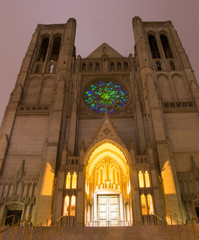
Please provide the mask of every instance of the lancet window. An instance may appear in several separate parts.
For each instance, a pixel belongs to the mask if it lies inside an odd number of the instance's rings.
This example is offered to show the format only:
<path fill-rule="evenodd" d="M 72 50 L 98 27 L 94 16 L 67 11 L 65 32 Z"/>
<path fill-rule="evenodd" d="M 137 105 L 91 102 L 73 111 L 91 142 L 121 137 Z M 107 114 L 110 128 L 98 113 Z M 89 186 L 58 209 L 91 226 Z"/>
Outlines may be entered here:
<path fill-rule="evenodd" d="M 38 55 L 37 60 L 38 61 L 42 62 L 45 61 L 46 55 L 48 49 L 49 41 L 49 37 L 48 39 L 47 37 L 43 39 L 41 45 L 40 50 Z"/>
<path fill-rule="evenodd" d="M 128 70 L 128 63 L 126 62 L 124 62 L 124 69 L 125 71 Z"/>
<path fill-rule="evenodd" d="M 139 170 L 138 176 L 139 182 L 139 186 L 140 188 L 144 188 L 144 176 L 142 172 L 140 171 Z"/>
<path fill-rule="evenodd" d="M 150 215 L 154 213 L 153 200 L 151 194 L 147 194 L 147 197 L 145 194 L 141 194 L 141 205 L 142 215 Z"/>
<path fill-rule="evenodd" d="M 72 195 L 71 200 L 70 212 L 70 216 L 75 216 L 75 210 L 76 200 L 76 196 Z"/>
<path fill-rule="evenodd" d="M 57 61 L 59 56 L 60 47 L 61 43 L 61 37 L 56 37 L 54 40 L 51 54 L 50 59 L 51 60 Z"/>
<path fill-rule="evenodd" d="M 160 58 L 160 55 L 158 47 L 156 40 L 156 39 L 153 35 L 149 35 L 148 38 L 149 43 L 152 57 L 153 59 Z"/>
<path fill-rule="evenodd" d="M 160 37 L 162 45 L 164 50 L 165 56 L 167 58 L 173 58 L 173 56 L 169 43 L 167 36 L 163 34 L 161 34 Z"/>
<path fill-rule="evenodd" d="M 65 216 L 69 216 L 69 203 L 70 199 L 68 195 L 66 197 L 65 195 L 64 204 L 64 208 L 63 215 Z"/>
<path fill-rule="evenodd" d="M 71 197 L 68 195 L 66 195 L 64 199 L 64 204 L 63 215 L 66 216 L 75 216 L 76 198 L 76 197 L 77 196 L 73 195 Z"/>
<path fill-rule="evenodd" d="M 110 68 L 112 72 L 113 71 L 115 70 L 115 66 L 114 62 L 111 62 Z"/>
<path fill-rule="evenodd" d="M 150 177 L 148 171 L 145 171 L 144 173 L 141 171 L 140 170 L 138 174 L 139 186 L 141 188 L 145 188 L 143 187 L 148 188 L 152 187 L 151 186 L 150 181 Z"/>
<path fill-rule="evenodd" d="M 67 189 L 76 189 L 77 187 L 77 174 L 78 173 L 74 172 L 71 177 L 71 173 L 69 171 L 66 176 L 66 180 L 65 187 Z"/>
<path fill-rule="evenodd" d="M 75 171 L 72 176 L 72 189 L 76 189 L 77 187 L 77 175 Z"/>
<path fill-rule="evenodd" d="M 69 171 L 68 174 L 66 176 L 66 186 L 65 184 L 66 188 L 66 189 L 70 189 L 71 181 L 71 175 Z"/>

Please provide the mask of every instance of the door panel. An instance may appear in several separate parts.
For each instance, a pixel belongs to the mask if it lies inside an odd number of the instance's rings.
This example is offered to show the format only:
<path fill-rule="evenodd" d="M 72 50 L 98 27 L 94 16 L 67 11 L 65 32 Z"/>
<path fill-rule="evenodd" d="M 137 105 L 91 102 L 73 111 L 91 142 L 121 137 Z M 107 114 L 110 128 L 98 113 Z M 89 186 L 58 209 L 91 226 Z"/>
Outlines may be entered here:
<path fill-rule="evenodd" d="M 119 195 L 98 195 L 98 205 L 97 203 L 98 208 L 97 210 L 98 216 L 97 218 L 99 227 L 100 226 L 118 226 L 119 224 L 120 219 L 119 210 Z"/>

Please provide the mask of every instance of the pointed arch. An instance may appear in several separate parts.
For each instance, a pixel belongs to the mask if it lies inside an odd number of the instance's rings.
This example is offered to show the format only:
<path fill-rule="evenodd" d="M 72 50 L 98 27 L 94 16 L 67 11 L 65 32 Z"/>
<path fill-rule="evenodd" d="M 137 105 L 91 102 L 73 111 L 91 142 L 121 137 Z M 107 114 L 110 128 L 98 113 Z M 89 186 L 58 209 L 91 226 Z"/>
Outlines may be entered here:
<path fill-rule="evenodd" d="M 131 207 L 131 196 L 130 192 L 131 187 L 129 183 L 130 181 L 130 172 L 128 164 L 130 156 L 128 152 L 125 147 L 109 139 L 104 139 L 91 147 L 85 155 L 86 174 L 85 185 L 86 185 L 85 190 L 85 199 L 86 221 L 98 221 L 101 226 L 106 226 L 106 221 L 111 221 L 111 214 L 104 213 L 105 223 L 102 217 L 102 207 L 104 200 L 106 203 L 106 209 L 111 209 L 111 201 L 115 201 L 116 215 L 116 221 L 114 224 L 118 225 L 120 221 L 123 221 L 128 214 L 129 220 L 133 218 L 129 210 Z M 91 217 L 90 212 L 93 212 Z"/>
<path fill-rule="evenodd" d="M 47 36 L 43 37 L 40 48 L 40 50 L 37 57 L 37 62 L 41 62 L 45 61 L 48 48 L 49 44 L 49 38 L 50 37 Z"/>
<path fill-rule="evenodd" d="M 153 59 L 160 58 L 160 55 L 158 47 L 156 40 L 156 39 L 151 33 L 149 36 L 148 34 L 148 39 L 151 52 L 152 57 Z"/>
<path fill-rule="evenodd" d="M 85 165 L 90 165 L 89 167 L 93 168 L 95 164 L 99 161 L 100 158 L 105 156 L 109 153 L 114 156 L 116 160 L 123 169 L 125 169 L 126 164 L 129 163 L 130 163 L 130 158 L 131 160 L 130 154 L 126 148 L 127 147 L 125 147 L 110 139 L 103 139 L 103 140 L 95 144 L 89 148 L 85 155 L 84 161 Z"/>
<path fill-rule="evenodd" d="M 66 182 L 65 187 L 66 189 L 70 189 L 71 181 L 71 175 L 69 171 L 66 176 Z"/>
<path fill-rule="evenodd" d="M 139 171 L 138 176 L 139 182 L 139 186 L 140 188 L 144 188 L 144 176 L 142 171 Z"/>
<path fill-rule="evenodd" d="M 171 50 L 171 49 L 167 36 L 165 34 L 161 34 L 160 37 L 160 38 L 162 45 L 165 55 L 166 58 L 173 58 L 173 54 Z"/>

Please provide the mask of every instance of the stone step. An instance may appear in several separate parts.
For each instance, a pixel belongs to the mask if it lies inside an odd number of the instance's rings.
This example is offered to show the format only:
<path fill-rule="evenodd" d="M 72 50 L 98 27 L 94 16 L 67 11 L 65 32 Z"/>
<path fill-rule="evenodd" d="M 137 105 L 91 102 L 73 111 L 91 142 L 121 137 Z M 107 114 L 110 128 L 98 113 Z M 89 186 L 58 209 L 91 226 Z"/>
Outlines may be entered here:
<path fill-rule="evenodd" d="M 46 240 L 92 240 L 123 240 L 121 239 L 130 240 L 176 240 L 180 239 L 178 230 L 178 226 L 167 226 L 167 229 L 165 228 L 154 226 L 135 226 L 131 227 L 65 227 L 58 233 L 58 228 L 52 230 L 50 227 L 34 227 L 32 240 L 38 240 L 40 234 L 40 240 L 44 240 L 46 235 Z M 1 240 L 24 240 L 23 227 L 18 227 L 18 230 L 13 239 L 13 230 L 12 232 L 9 230 L 3 233 Z M 181 240 L 195 240 L 192 227 L 190 224 L 188 227 L 188 234 L 187 229 L 184 225 L 179 226 L 179 230 L 181 234 Z M 28 226 L 26 233 L 25 239 L 28 240 L 30 239 L 31 228 Z M 199 225 L 196 225 L 196 232 L 199 233 Z"/>

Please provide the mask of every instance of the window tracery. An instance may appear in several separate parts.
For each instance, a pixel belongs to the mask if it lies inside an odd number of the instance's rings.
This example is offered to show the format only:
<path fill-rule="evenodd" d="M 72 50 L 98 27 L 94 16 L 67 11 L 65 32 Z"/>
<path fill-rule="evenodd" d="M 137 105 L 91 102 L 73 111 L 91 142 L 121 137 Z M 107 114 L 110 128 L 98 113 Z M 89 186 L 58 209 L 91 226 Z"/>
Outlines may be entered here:
<path fill-rule="evenodd" d="M 128 97 L 127 91 L 119 84 L 115 82 L 111 81 L 98 81 L 96 82 L 91 84 L 86 90 L 84 94 L 84 101 L 86 105 L 87 106 L 92 110 L 99 113 L 103 113 L 106 111 L 110 112 L 108 113 L 113 113 L 118 111 L 127 103 Z"/>

